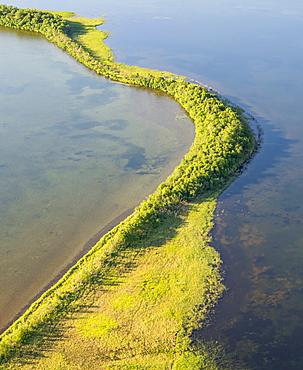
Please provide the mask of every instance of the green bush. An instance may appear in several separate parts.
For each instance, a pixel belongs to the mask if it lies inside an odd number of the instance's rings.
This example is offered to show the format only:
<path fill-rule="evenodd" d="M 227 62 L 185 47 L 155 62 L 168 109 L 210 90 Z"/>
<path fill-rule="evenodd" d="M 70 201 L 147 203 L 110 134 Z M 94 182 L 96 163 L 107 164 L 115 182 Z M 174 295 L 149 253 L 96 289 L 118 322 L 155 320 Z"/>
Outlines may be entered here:
<path fill-rule="evenodd" d="M 127 84 L 160 90 L 174 98 L 184 108 L 195 124 L 196 132 L 195 139 L 188 153 L 170 176 L 143 202 L 135 209 L 134 213 L 100 240 L 98 244 L 63 277 L 54 287 L 49 290 L 18 320 L 1 336 L 0 349 L 0 358 L 4 359 L 21 346 L 33 332 L 41 329 L 46 323 L 56 320 L 68 310 L 74 310 L 78 298 L 101 270 L 103 274 L 115 263 L 115 256 L 150 235 L 169 217 L 177 214 L 187 202 L 208 191 L 222 189 L 241 167 L 257 147 L 256 141 L 242 110 L 226 104 L 215 94 L 198 85 L 189 82 L 180 77 L 168 73 L 126 66 L 109 60 L 99 60 L 86 51 L 80 43 L 71 38 L 71 29 L 69 23 L 60 16 L 52 13 L 26 9 L 19 9 L 12 6 L 0 5 L 0 26 L 38 32 L 96 73 Z M 179 360 L 179 369 L 183 368 L 183 361 L 200 362 L 199 355 L 192 353 Z M 211 292 L 208 306 L 214 305 Z"/>

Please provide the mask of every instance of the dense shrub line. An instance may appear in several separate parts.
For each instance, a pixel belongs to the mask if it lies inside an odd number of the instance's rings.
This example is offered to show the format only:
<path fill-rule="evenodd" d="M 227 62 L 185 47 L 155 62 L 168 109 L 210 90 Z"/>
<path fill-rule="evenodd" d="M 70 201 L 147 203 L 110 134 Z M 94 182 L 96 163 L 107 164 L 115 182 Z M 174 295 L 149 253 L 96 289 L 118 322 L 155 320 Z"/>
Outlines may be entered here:
<path fill-rule="evenodd" d="M 97 245 L 64 276 L 53 288 L 49 290 L 18 320 L 1 336 L 0 349 L 0 358 L 5 359 L 12 351 L 20 346 L 36 330 L 43 327 L 46 323 L 54 320 L 68 309 L 71 310 L 77 299 L 98 274 L 104 274 L 113 262 L 116 254 L 151 233 L 163 219 L 169 215 L 177 213 L 184 203 L 204 192 L 222 188 L 226 182 L 252 153 L 257 145 L 246 118 L 239 110 L 220 101 L 219 97 L 200 86 L 170 75 L 136 67 L 131 67 L 109 61 L 100 62 L 83 49 L 81 45 L 69 37 L 70 28 L 68 22 L 61 17 L 51 13 L 27 9 L 19 9 L 12 6 L 0 5 L 0 25 L 7 27 L 38 32 L 92 70 L 99 74 L 124 83 L 160 90 L 168 94 L 178 101 L 194 122 L 196 129 L 195 139 L 188 153 L 171 175 L 158 187 L 156 191 L 137 207 L 132 215 L 102 238 Z M 210 306 L 217 297 L 210 294 Z"/>
<path fill-rule="evenodd" d="M 51 32 L 56 32 L 61 33 L 68 32 L 69 27 L 67 22 L 65 21 L 58 15 L 53 14 L 49 12 L 41 11 L 30 9 L 22 9 L 12 6 L 0 5 L 0 25 L 3 26 L 16 29 L 32 31 L 37 32 L 44 34 Z"/>

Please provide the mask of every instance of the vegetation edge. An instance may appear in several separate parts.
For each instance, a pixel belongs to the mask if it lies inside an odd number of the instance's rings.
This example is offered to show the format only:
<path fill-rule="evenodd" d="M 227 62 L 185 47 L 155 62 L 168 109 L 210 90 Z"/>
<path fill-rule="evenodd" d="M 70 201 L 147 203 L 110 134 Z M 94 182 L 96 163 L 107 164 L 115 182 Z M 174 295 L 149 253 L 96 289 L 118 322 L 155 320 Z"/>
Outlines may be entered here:
<path fill-rule="evenodd" d="M 46 292 L 28 309 L 26 313 L 0 336 L 0 360 L 5 361 L 37 330 L 43 327 L 46 323 L 56 319 L 66 312 L 66 308 L 75 309 L 77 300 L 101 271 L 106 269 L 117 254 L 149 236 L 171 216 L 180 214 L 188 202 L 210 191 L 218 193 L 224 189 L 229 181 L 240 172 L 243 165 L 253 154 L 258 145 L 244 111 L 237 107 L 231 106 L 221 100 L 219 96 L 198 85 L 185 81 L 184 77 L 168 73 L 133 67 L 114 62 L 110 54 L 104 54 L 104 58 L 100 57 L 96 58 L 88 51 L 87 47 L 71 37 L 73 33 L 74 21 L 65 20 L 60 15 L 36 10 L 20 9 L 12 6 L 0 5 L 0 25 L 11 28 L 38 32 L 96 73 L 122 83 L 161 90 L 179 102 L 194 122 L 196 130 L 195 139 L 188 153 L 165 182 L 159 185 L 156 191 L 152 194 L 135 209 L 134 213 L 103 237 L 90 252 L 65 274 L 65 276 Z M 221 292 L 209 294 L 209 308 L 216 304 Z M 191 330 L 185 335 L 190 335 Z"/>

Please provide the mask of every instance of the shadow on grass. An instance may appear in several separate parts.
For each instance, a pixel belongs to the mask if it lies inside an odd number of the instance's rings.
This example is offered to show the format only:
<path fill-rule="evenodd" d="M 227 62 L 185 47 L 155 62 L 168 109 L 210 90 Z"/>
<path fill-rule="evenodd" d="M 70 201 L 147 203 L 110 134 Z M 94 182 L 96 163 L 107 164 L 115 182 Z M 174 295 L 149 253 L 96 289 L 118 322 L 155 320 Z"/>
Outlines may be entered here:
<path fill-rule="evenodd" d="M 69 35 L 74 41 L 79 42 L 79 38 L 85 36 L 95 30 L 96 26 L 92 24 L 88 25 L 84 25 L 83 23 L 77 21 L 67 20 L 67 22 L 72 30 L 69 33 Z M 100 56 L 95 50 L 89 47 L 82 42 L 80 42 L 82 48 L 91 55 L 95 58 L 99 60 Z M 100 30 L 98 34 L 100 38 L 100 46 L 106 36 L 102 37 L 101 36 L 102 34 Z M 104 32 L 103 35 L 105 35 Z"/>
<path fill-rule="evenodd" d="M 103 265 L 99 272 L 93 277 L 77 299 L 67 303 L 63 310 L 61 309 L 57 316 L 53 317 L 49 321 L 30 332 L 20 345 L 2 361 L 3 369 L 5 369 L 5 364 L 10 365 L 13 363 L 21 367 L 29 364 L 34 366 L 42 357 L 48 357 L 48 353 L 53 352 L 60 341 L 64 341 L 64 337 L 65 330 L 71 327 L 70 321 L 75 313 L 81 313 L 88 314 L 93 313 L 96 306 L 94 302 L 95 293 L 105 292 L 119 286 L 126 281 L 128 275 L 137 268 L 140 257 L 147 252 L 161 247 L 176 236 L 180 227 L 185 224 L 188 213 L 192 208 L 192 204 L 187 204 L 180 209 L 178 213 L 167 215 L 157 227 L 139 241 L 130 244 L 113 253 L 105 260 Z M 200 197 L 200 202 L 204 200 Z"/>
<path fill-rule="evenodd" d="M 80 22 L 68 20 L 67 21 L 71 29 L 70 36 L 74 39 L 78 37 L 78 36 L 82 36 L 88 33 L 88 29 L 89 27 L 85 25 Z"/>

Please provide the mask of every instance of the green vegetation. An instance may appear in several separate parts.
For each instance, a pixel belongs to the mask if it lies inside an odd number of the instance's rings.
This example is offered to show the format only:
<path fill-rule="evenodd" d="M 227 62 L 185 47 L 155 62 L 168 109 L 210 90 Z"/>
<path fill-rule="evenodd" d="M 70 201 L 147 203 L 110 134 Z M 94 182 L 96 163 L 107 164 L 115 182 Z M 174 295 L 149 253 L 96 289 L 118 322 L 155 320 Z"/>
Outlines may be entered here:
<path fill-rule="evenodd" d="M 122 243 L 119 234 L 130 220 L 124 222 L 101 240 L 95 248 L 69 272 L 66 278 L 45 294 L 19 322 L 19 326 L 14 324 L 3 338 L 2 348 L 7 342 L 16 344 L 16 352 L 7 357 L 11 361 L 3 361 L 3 369 L 32 369 L 34 364 L 37 369 L 169 369 L 235 369 L 234 365 L 225 360 L 220 368 L 218 362 L 222 350 L 215 344 L 211 343 L 192 346 L 189 339 L 192 330 L 208 319 L 209 311 L 216 303 L 224 288 L 221 281 L 220 270 L 220 258 L 217 252 L 206 244 L 210 240 L 208 233 L 212 226 L 212 213 L 216 204 L 216 194 L 210 193 L 199 197 L 185 206 L 176 214 L 171 214 L 146 238 L 128 245 Z M 17 337 L 22 327 L 24 331 L 24 338 Z M 41 318 L 51 312 L 50 316 L 45 316 L 45 322 L 39 322 Z M 33 330 L 30 336 L 25 335 L 28 329 Z M 35 325 L 35 329 L 30 329 L 27 325 Z"/>
<path fill-rule="evenodd" d="M 21 9 L 12 6 L 0 5 L 0 13 L 1 21 L 0 25 L 11 28 L 30 31 L 38 32 L 46 35 L 52 33 L 52 34 L 59 33 L 63 33 L 68 32 L 68 28 L 67 23 L 60 15 L 53 14 L 49 12 L 46 12 L 29 9 Z"/>
<path fill-rule="evenodd" d="M 85 20 L 68 13 L 57 14 L 0 5 L 0 25 L 39 32 L 88 67 L 100 74 L 120 82 L 161 90 L 173 97 L 188 113 L 196 126 L 196 137 L 188 153 L 171 175 L 158 189 L 136 208 L 133 214 L 102 238 L 93 249 L 72 268 L 54 287 L 49 290 L 18 320 L 1 336 L 0 355 L 3 369 L 33 368 L 46 369 L 236 369 L 235 364 L 221 363 L 222 353 L 217 344 L 207 343 L 193 344 L 190 339 L 192 331 L 205 323 L 212 307 L 216 304 L 224 289 L 220 274 L 220 259 L 218 253 L 207 245 L 213 212 L 218 194 L 225 188 L 256 148 L 256 142 L 242 111 L 221 101 L 218 96 L 197 85 L 187 82 L 184 78 L 168 73 L 126 66 L 115 62 L 111 53 L 102 42 L 106 34 L 97 32 L 94 27 L 102 20 Z"/>
<path fill-rule="evenodd" d="M 82 17 L 75 17 L 75 14 L 72 14 L 64 16 L 73 19 L 69 19 L 68 23 L 70 27 L 70 32 L 71 38 L 75 40 L 82 45 L 83 49 L 95 58 L 96 58 L 102 61 L 114 61 L 114 56 L 111 49 L 102 41 L 108 37 L 108 33 L 104 31 L 98 30 L 95 27 L 104 23 L 104 19 L 99 18 L 97 19 L 90 19 Z"/>

